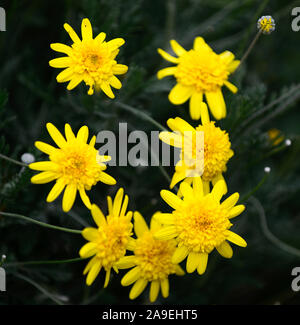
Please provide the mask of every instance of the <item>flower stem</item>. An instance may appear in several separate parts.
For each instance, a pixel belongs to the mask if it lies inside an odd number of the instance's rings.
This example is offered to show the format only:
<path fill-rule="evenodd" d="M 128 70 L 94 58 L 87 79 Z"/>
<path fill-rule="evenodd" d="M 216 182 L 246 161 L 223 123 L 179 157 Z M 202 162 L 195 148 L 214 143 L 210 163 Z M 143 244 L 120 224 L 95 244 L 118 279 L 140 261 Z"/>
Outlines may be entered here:
<path fill-rule="evenodd" d="M 240 199 L 239 204 L 241 204 L 248 200 L 252 195 L 253 197 L 253 194 L 257 192 L 265 182 L 267 179 L 269 175 L 270 174 L 266 172 L 264 176 L 261 180 L 251 191 L 246 194 Z"/>
<path fill-rule="evenodd" d="M 166 132 L 166 128 L 165 128 L 159 123 L 151 117 L 145 113 L 133 107 L 123 103 L 119 102 L 115 102 L 115 104 L 119 107 L 124 109 L 130 112 L 146 121 L 150 122 L 161 130 Z"/>
<path fill-rule="evenodd" d="M 19 214 L 9 213 L 4 212 L 0 211 L 0 215 L 17 218 L 22 219 L 26 221 L 34 223 L 43 227 L 62 231 L 71 233 L 80 234 L 81 234 L 81 230 L 77 230 L 63 227 L 53 225 L 42 222 Z"/>
<path fill-rule="evenodd" d="M 262 30 L 259 30 L 256 35 L 255 37 L 252 41 L 250 45 L 244 54 L 240 61 L 240 63 L 236 70 L 234 71 L 237 71 L 242 64 L 246 59 L 254 47 L 254 46 L 258 40 L 262 32 Z"/>
<path fill-rule="evenodd" d="M 6 160 L 10 162 L 24 167 L 28 167 L 28 165 L 19 161 L 15 160 L 4 155 L 0 153 L 0 158 Z"/>
<path fill-rule="evenodd" d="M 17 262 L 5 263 L 5 267 L 9 267 L 22 266 L 32 265 L 57 264 L 71 263 L 81 261 L 85 259 L 80 257 L 78 258 L 69 259 L 61 260 L 49 260 L 35 261 L 31 261 Z"/>

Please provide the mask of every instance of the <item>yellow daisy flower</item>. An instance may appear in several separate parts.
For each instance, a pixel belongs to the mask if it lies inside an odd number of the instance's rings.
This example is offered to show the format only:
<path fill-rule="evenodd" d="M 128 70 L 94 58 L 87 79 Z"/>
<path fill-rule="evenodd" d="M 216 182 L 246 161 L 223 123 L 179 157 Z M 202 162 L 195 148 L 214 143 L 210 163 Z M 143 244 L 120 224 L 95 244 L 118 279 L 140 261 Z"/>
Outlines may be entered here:
<path fill-rule="evenodd" d="M 93 204 L 91 210 L 92 216 L 98 228 L 89 227 L 82 230 L 82 236 L 89 242 L 81 248 L 79 253 L 82 258 L 92 258 L 84 269 L 83 274 L 87 274 L 86 283 L 88 286 L 92 284 L 103 267 L 106 272 L 104 287 L 107 287 L 110 278 L 111 268 L 118 272 L 116 264 L 125 254 L 128 247 L 130 245 L 133 225 L 131 224 L 132 215 L 131 211 L 126 212 L 129 200 L 126 194 L 123 201 L 124 191 L 121 187 L 116 194 L 113 202 L 110 196 L 107 197 L 108 205 L 108 215 L 106 218 L 97 205 Z"/>
<path fill-rule="evenodd" d="M 83 81 L 84 81 L 89 88 L 88 93 L 90 95 L 94 94 L 94 90 L 98 91 L 102 90 L 108 97 L 115 98 L 111 88 L 121 89 L 122 85 L 119 79 L 114 75 L 121 75 L 126 73 L 128 69 L 127 65 L 119 64 L 115 59 L 119 52 L 118 48 L 125 43 L 124 39 L 118 38 L 105 42 L 106 33 L 101 32 L 94 39 L 90 19 L 84 18 L 81 27 L 82 41 L 78 36 L 71 26 L 65 23 L 64 28 L 68 33 L 73 42 L 72 46 L 59 43 L 54 43 L 50 45 L 53 50 L 59 52 L 66 54 L 67 56 L 54 59 L 49 62 L 50 66 L 56 68 L 65 68 L 62 72 L 58 74 L 57 79 L 58 83 L 69 82 L 67 88 L 70 91 Z"/>
<path fill-rule="evenodd" d="M 269 139 L 272 145 L 272 146 L 276 146 L 283 142 L 284 138 L 284 137 L 280 130 L 279 130 L 275 128 L 271 128 L 273 129 L 269 129 L 267 132 Z"/>
<path fill-rule="evenodd" d="M 124 287 L 133 284 L 129 295 L 130 299 L 135 299 L 143 292 L 149 282 L 150 282 L 150 289 L 149 298 L 152 303 L 157 299 L 160 290 L 164 298 L 168 297 L 169 293 L 169 283 L 168 276 L 171 274 L 183 275 L 185 273 L 177 263 L 173 264 L 171 260 L 176 248 L 176 241 L 173 239 L 165 241 L 158 240 L 154 238 L 154 233 L 163 227 L 155 218 L 155 213 L 152 218 L 149 229 L 144 219 L 140 213 L 136 212 L 134 214 L 134 228 L 137 239 L 133 240 L 131 247 L 134 255 L 126 256 L 120 259 L 116 266 L 120 269 L 133 268 L 121 279 L 121 283 Z"/>
<path fill-rule="evenodd" d="M 166 131 L 160 132 L 159 137 L 163 142 L 181 149 L 180 154 L 180 159 L 175 167 L 175 171 L 170 186 L 171 189 L 179 182 L 186 178 L 192 177 L 201 176 L 205 186 L 208 186 L 211 181 L 214 185 L 218 180 L 223 179 L 222 173 L 226 171 L 226 165 L 229 159 L 234 155 L 229 138 L 228 133 L 215 126 L 215 122 L 210 120 L 206 103 L 202 103 L 200 108 L 201 112 L 201 124 L 195 128 L 179 117 L 168 119 L 167 124 L 173 132 L 168 132 Z M 205 148 L 202 148 L 201 143 L 197 143 L 196 137 L 198 131 L 202 131 L 204 136 L 203 143 Z M 203 154 L 204 160 L 199 163 L 197 160 L 201 158 L 198 154 L 200 150 L 204 150 Z"/>
<path fill-rule="evenodd" d="M 109 185 L 117 184 L 114 178 L 103 171 L 108 167 L 103 163 L 112 159 L 108 156 L 100 156 L 95 148 L 96 136 L 93 136 L 89 143 L 87 143 L 89 131 L 87 126 L 82 126 L 75 137 L 69 124 L 65 124 L 65 138 L 53 124 L 47 123 L 46 127 L 50 135 L 58 147 L 57 148 L 43 142 L 36 141 L 35 146 L 41 151 L 49 155 L 49 161 L 34 162 L 28 166 L 32 169 L 42 172 L 31 178 L 31 182 L 35 184 L 44 184 L 55 180 L 56 182 L 46 198 L 47 202 L 53 202 L 61 193 L 65 189 L 62 202 L 63 211 L 68 212 L 73 206 L 78 191 L 83 202 L 87 208 L 91 209 L 91 204 L 86 192 L 99 181 Z"/>
<path fill-rule="evenodd" d="M 200 109 L 204 94 L 211 112 L 216 119 L 221 119 L 226 117 L 226 107 L 221 88 L 224 85 L 235 94 L 238 88 L 228 81 L 229 75 L 235 71 L 238 66 L 240 61 L 234 60 L 234 56 L 230 51 L 225 51 L 220 54 L 215 53 L 202 37 L 196 37 L 194 41 L 193 49 L 187 51 L 174 40 L 169 41 L 174 52 L 179 57 L 174 57 L 161 49 L 158 49 L 158 53 L 165 59 L 170 62 L 176 64 L 176 66 L 162 69 L 157 74 L 158 80 L 168 76 L 173 75 L 176 79 L 177 83 L 172 89 L 169 94 L 169 99 L 172 104 L 179 105 L 184 103 L 189 100 L 190 115 L 192 119 L 197 120 L 200 118 Z"/>
<path fill-rule="evenodd" d="M 176 238 L 178 245 L 173 255 L 172 260 L 173 263 L 180 263 L 187 257 L 186 269 L 189 274 L 197 270 L 200 275 L 204 273 L 207 267 L 208 255 L 216 248 L 221 255 L 226 258 L 231 258 L 234 253 L 228 241 L 245 248 L 248 244 L 237 234 L 229 230 L 232 226 L 231 219 L 237 216 L 245 210 L 244 205 L 235 205 L 239 198 L 239 193 L 234 193 L 221 203 L 219 203 L 226 189 L 224 181 L 220 180 L 214 187 L 211 192 L 207 192 L 201 181 L 200 177 L 193 179 L 193 183 L 192 187 L 184 182 L 179 186 L 184 199 L 181 199 L 176 195 L 169 191 L 165 190 L 161 190 L 161 198 L 174 209 L 172 213 L 162 213 L 156 217 L 165 227 L 155 233 L 154 237 L 160 240 L 170 240 Z"/>

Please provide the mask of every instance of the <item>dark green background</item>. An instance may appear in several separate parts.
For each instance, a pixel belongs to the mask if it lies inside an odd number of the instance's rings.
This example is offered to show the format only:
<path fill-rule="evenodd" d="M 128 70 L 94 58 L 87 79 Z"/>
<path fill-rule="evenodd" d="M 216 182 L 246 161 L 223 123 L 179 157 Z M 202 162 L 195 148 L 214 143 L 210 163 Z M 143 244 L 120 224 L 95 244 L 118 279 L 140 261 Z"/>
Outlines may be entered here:
<path fill-rule="evenodd" d="M 156 129 L 150 123 L 116 106 L 115 101 L 126 103 L 150 115 L 164 126 L 169 117 L 180 116 L 190 122 L 187 103 L 181 108 L 173 106 L 166 97 L 174 82 L 172 78 L 157 81 L 156 72 L 166 64 L 155 50 L 159 47 L 169 50 L 169 39 L 174 38 L 189 50 L 195 36 L 203 36 L 218 54 L 228 48 L 240 59 L 257 32 L 256 21 L 262 15 L 272 15 L 276 21 L 276 31 L 269 35 L 262 35 L 245 63 L 230 80 L 240 88 L 235 96 L 224 88 L 224 94 L 228 109 L 228 117 L 217 124 L 229 132 L 235 154 L 229 163 L 226 177 L 230 194 L 237 191 L 243 196 L 253 189 L 264 176 L 264 166 L 273 168 L 267 180 L 254 195 L 264 208 L 269 230 L 285 244 L 297 248 L 296 255 L 279 247 L 262 226 L 260 214 L 250 199 L 246 201 L 246 211 L 234 221 L 233 229 L 247 240 L 248 248 L 233 247 L 235 256 L 228 261 L 215 252 L 210 255 L 207 271 L 204 275 L 190 274 L 183 277 L 170 276 L 170 295 L 168 299 L 158 298 L 157 304 L 299 304 L 299 293 L 291 291 L 291 270 L 300 264 L 300 228 L 299 199 L 300 189 L 299 90 L 290 92 L 299 82 L 300 67 L 299 52 L 300 34 L 291 30 L 291 9 L 300 5 L 299 1 L 279 1 L 172 0 L 54 1 L 12 1 L 0 1 L 7 13 L 7 31 L 0 34 L 0 152 L 18 160 L 25 151 L 33 153 L 37 160 L 46 158 L 32 146 L 37 139 L 52 143 L 44 125 L 51 121 L 62 131 L 65 123 L 70 123 L 75 132 L 85 123 L 93 134 L 105 129 L 118 132 L 118 122 L 127 122 L 130 129 L 150 131 Z M 0 294 L 0 304 L 54 304 L 47 296 L 18 275 L 26 276 L 65 304 L 122 304 L 133 303 L 128 299 L 129 288 L 120 287 L 120 279 L 125 272 L 121 271 L 119 276 L 113 275 L 108 288 L 103 290 L 103 272 L 89 289 L 81 273 L 87 261 L 70 264 L 8 267 L 13 262 L 76 258 L 85 241 L 81 236 L 59 232 L 5 217 L 0 217 L 0 254 L 7 255 L 7 292 Z M 115 92 L 116 100 L 110 100 L 101 93 L 91 97 L 87 95 L 87 87 L 82 84 L 70 93 L 64 84 L 58 84 L 55 78 L 60 70 L 49 67 L 48 61 L 58 56 L 48 45 L 54 42 L 72 44 L 62 25 L 67 21 L 79 34 L 81 21 L 85 17 L 90 18 L 95 34 L 103 30 L 109 39 L 123 37 L 126 41 L 117 58 L 119 62 L 129 66 L 129 71 L 122 80 L 123 88 Z M 93 224 L 89 213 L 78 198 L 70 214 L 64 214 L 61 209 L 61 198 L 48 205 L 45 200 L 52 184 L 30 185 L 30 177 L 35 173 L 0 159 L 0 211 L 18 213 L 52 224 L 79 229 L 85 224 Z M 117 186 L 111 187 L 98 183 L 90 193 L 93 202 L 106 209 L 105 198 L 107 194 L 113 195 L 119 186 L 123 186 L 130 197 L 129 209 L 141 211 L 147 221 L 156 210 L 169 211 L 159 195 L 160 190 L 169 186 L 158 167 L 139 168 L 127 167 L 112 167 L 107 170 L 118 180 Z M 273 127 L 280 129 L 284 137 L 292 140 L 292 146 L 272 147 L 266 132 Z M 286 93 L 288 95 L 246 126 L 244 122 L 256 112 Z M 148 289 L 134 303 L 148 303 Z M 173 168 L 166 170 L 172 176 Z"/>

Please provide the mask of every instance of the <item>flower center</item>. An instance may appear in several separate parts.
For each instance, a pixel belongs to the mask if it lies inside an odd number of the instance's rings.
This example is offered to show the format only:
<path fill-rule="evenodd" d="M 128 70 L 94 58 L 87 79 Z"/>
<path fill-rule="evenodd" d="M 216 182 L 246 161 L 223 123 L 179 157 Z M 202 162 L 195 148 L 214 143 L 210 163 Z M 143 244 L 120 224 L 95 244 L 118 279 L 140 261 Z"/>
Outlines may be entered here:
<path fill-rule="evenodd" d="M 109 219 L 106 225 L 99 229 L 99 236 L 96 241 L 98 249 L 97 257 L 101 259 L 102 265 L 106 270 L 110 269 L 113 265 L 116 262 L 125 255 L 128 242 L 131 235 L 132 229 L 132 225 L 129 219 L 125 217 L 113 217 Z"/>
<path fill-rule="evenodd" d="M 83 144 L 77 141 L 74 141 L 62 149 L 58 150 L 50 156 L 50 160 L 56 163 L 58 167 L 57 173 L 59 174 L 59 178 L 63 179 L 66 185 L 71 184 L 75 184 L 83 187 L 88 190 L 99 181 L 101 172 L 106 168 L 103 164 L 103 166 L 97 163 L 96 158 L 97 154 L 97 150 L 87 144 Z"/>
<path fill-rule="evenodd" d="M 217 54 L 210 50 L 202 50 L 201 52 L 193 50 L 191 50 L 180 56 L 178 65 L 176 71 L 174 75 L 176 78 L 178 83 L 188 86 L 194 87 L 197 92 L 215 91 L 218 87 L 222 86 L 224 82 L 228 79 L 229 72 L 227 71 L 226 66 Z"/>
<path fill-rule="evenodd" d="M 192 148 L 188 146 L 182 150 L 181 155 L 185 168 L 189 169 L 189 176 L 193 176 L 193 173 L 201 173 L 203 181 L 210 181 L 219 174 L 226 171 L 226 165 L 229 159 L 233 156 L 233 152 L 231 149 L 231 145 L 228 134 L 226 132 L 215 126 L 215 121 L 204 125 L 199 125 L 195 130 L 204 132 L 204 149 L 199 142 L 197 143 L 195 137 L 190 141 Z M 204 161 L 198 161 L 201 157 L 200 152 L 204 150 Z"/>
<path fill-rule="evenodd" d="M 171 259 L 176 247 L 175 241 L 163 241 L 154 239 L 152 233 L 149 231 L 144 233 L 144 235 L 136 240 L 136 246 L 134 252 L 136 259 L 137 264 L 140 268 L 141 272 L 141 276 L 145 279 L 149 281 L 165 279 L 168 275 L 176 272 L 175 266 L 171 261 Z"/>
<path fill-rule="evenodd" d="M 187 203 L 184 209 L 172 211 L 175 216 L 175 225 L 177 226 L 177 230 L 179 234 L 178 238 L 180 242 L 194 252 L 201 252 L 210 253 L 213 249 L 221 244 L 226 238 L 226 230 L 230 228 L 232 224 L 230 222 L 228 218 L 228 211 L 224 209 L 208 195 L 200 199 L 194 199 L 188 202 Z"/>

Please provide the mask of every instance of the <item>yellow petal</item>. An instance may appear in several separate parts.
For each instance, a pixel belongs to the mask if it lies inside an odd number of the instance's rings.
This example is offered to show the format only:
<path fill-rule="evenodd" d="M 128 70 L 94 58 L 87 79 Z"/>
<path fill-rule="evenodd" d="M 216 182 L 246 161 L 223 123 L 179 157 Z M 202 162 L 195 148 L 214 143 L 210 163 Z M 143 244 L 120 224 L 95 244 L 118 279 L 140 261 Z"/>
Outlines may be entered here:
<path fill-rule="evenodd" d="M 124 286 L 128 286 L 135 282 L 140 276 L 140 269 L 139 267 L 135 267 L 125 274 L 121 281 L 121 285 Z"/>
<path fill-rule="evenodd" d="M 179 105 L 185 103 L 191 96 L 193 92 L 193 88 L 184 86 L 181 84 L 177 83 L 172 89 L 169 94 L 168 97 L 171 103 L 175 105 Z"/>
<path fill-rule="evenodd" d="M 221 203 L 221 207 L 227 209 L 231 209 L 236 204 L 239 199 L 239 193 L 235 192 L 237 193 L 235 193 L 230 196 L 225 200 Z"/>
<path fill-rule="evenodd" d="M 121 46 L 125 43 L 125 40 L 122 38 L 116 38 L 106 43 L 107 46 L 109 46 L 111 51 L 115 50 Z"/>
<path fill-rule="evenodd" d="M 112 212 L 115 217 L 119 216 L 122 203 L 123 199 L 124 192 L 123 188 L 120 188 L 117 192 L 114 199 L 113 204 L 113 208 Z"/>
<path fill-rule="evenodd" d="M 100 32 L 95 38 L 96 41 L 100 43 L 102 43 L 105 39 L 106 38 L 106 34 L 104 32 Z"/>
<path fill-rule="evenodd" d="M 197 268 L 200 262 L 200 254 L 195 252 L 190 252 L 188 255 L 186 266 L 186 270 L 189 274 L 190 273 L 194 272 Z"/>
<path fill-rule="evenodd" d="M 86 228 L 84 228 L 81 233 L 84 238 L 89 241 L 96 241 L 99 237 L 99 233 L 97 229 L 96 228 L 88 227 Z"/>
<path fill-rule="evenodd" d="M 82 258 L 87 258 L 91 256 L 96 254 L 97 252 L 97 245 L 96 243 L 88 242 L 80 249 L 79 254 Z"/>
<path fill-rule="evenodd" d="M 225 186 L 224 191 L 224 195 L 226 194 L 228 190 L 226 182 L 222 174 L 223 173 L 220 173 L 212 179 L 212 181 L 213 187 L 218 181 L 222 180 L 223 181 Z"/>
<path fill-rule="evenodd" d="M 204 195 L 208 195 L 206 194 L 210 193 L 210 183 L 206 181 L 203 181 L 203 191 Z"/>
<path fill-rule="evenodd" d="M 81 41 L 77 34 L 76 33 L 73 29 L 69 24 L 65 23 L 64 25 L 64 29 L 66 30 L 70 37 L 73 41 L 75 43 L 80 43 Z"/>
<path fill-rule="evenodd" d="M 65 188 L 65 184 L 63 180 L 62 179 L 58 179 L 55 184 L 52 188 L 47 197 L 46 201 L 49 202 L 53 202 L 61 193 L 64 189 Z"/>
<path fill-rule="evenodd" d="M 128 70 L 128 66 L 120 64 L 115 64 L 117 65 L 114 65 L 112 69 L 113 69 L 113 74 L 119 75 L 121 74 L 125 74 Z"/>
<path fill-rule="evenodd" d="M 141 278 L 136 281 L 131 289 L 129 294 L 129 298 L 132 300 L 138 297 L 144 290 L 148 283 L 148 281 L 142 278 Z"/>
<path fill-rule="evenodd" d="M 67 122 L 65 125 L 65 134 L 67 141 L 70 141 L 75 139 L 75 136 L 70 125 Z"/>
<path fill-rule="evenodd" d="M 155 239 L 165 240 L 169 240 L 174 238 L 178 235 L 177 231 L 177 227 L 172 225 L 169 226 L 169 225 L 162 228 L 156 232 L 155 231 L 154 235 L 153 235 Z"/>
<path fill-rule="evenodd" d="M 233 53 L 227 50 L 219 54 L 219 56 L 225 64 L 228 64 L 233 61 L 235 57 Z"/>
<path fill-rule="evenodd" d="M 49 65 L 52 67 L 57 68 L 66 68 L 70 66 L 71 62 L 71 61 L 70 57 L 59 57 L 61 58 L 56 58 L 49 61 Z"/>
<path fill-rule="evenodd" d="M 89 197 L 88 197 L 84 188 L 81 188 L 79 191 L 80 196 L 82 200 L 82 201 L 88 209 L 91 209 L 91 203 Z"/>
<path fill-rule="evenodd" d="M 116 180 L 111 176 L 104 172 L 101 172 L 100 177 L 99 175 L 99 180 L 104 183 L 108 185 L 114 185 L 116 184 Z"/>
<path fill-rule="evenodd" d="M 226 117 L 226 107 L 223 95 L 221 89 L 216 90 L 218 91 L 212 92 L 205 92 L 206 98 L 210 109 L 214 117 L 218 120 L 223 118 Z"/>
<path fill-rule="evenodd" d="M 180 190 L 184 198 L 186 198 L 184 197 L 190 198 L 194 196 L 194 194 L 193 190 L 191 186 L 185 182 L 182 182 L 180 185 Z"/>
<path fill-rule="evenodd" d="M 193 120 L 199 120 L 201 115 L 201 106 L 203 99 L 203 93 L 198 92 L 194 92 L 191 97 L 189 105 L 189 109 L 190 115 Z"/>
<path fill-rule="evenodd" d="M 68 57 L 71 53 L 72 54 L 73 49 L 69 46 L 64 44 L 58 43 L 54 43 L 50 44 L 51 49 L 57 52 L 63 53 L 68 55 Z"/>
<path fill-rule="evenodd" d="M 227 240 L 228 240 L 237 245 L 242 247 L 246 247 L 247 245 L 246 241 L 240 236 L 237 234 L 229 230 L 227 230 L 227 234 L 228 234 Z"/>
<path fill-rule="evenodd" d="M 119 259 L 119 260 L 116 264 L 116 265 L 118 268 L 119 269 L 126 269 L 134 267 L 136 264 L 136 257 L 133 255 L 129 256 L 125 256 Z"/>
<path fill-rule="evenodd" d="M 108 97 L 112 99 L 116 97 L 115 96 L 112 91 L 110 85 L 107 83 L 103 82 L 100 87 L 101 87 L 101 89 Z"/>
<path fill-rule="evenodd" d="M 147 224 L 144 219 L 140 213 L 136 211 L 135 213 L 134 211 L 134 230 L 137 237 L 142 237 L 144 233 L 149 231 L 149 229 Z"/>
<path fill-rule="evenodd" d="M 122 87 L 122 83 L 120 81 L 116 76 L 112 76 L 112 78 L 110 80 L 110 85 L 115 88 L 118 89 L 120 89 Z"/>
<path fill-rule="evenodd" d="M 181 134 L 177 132 L 173 132 L 163 131 L 159 133 L 159 139 L 164 142 L 171 146 L 178 147 L 176 148 L 181 148 L 183 144 L 183 138 Z"/>
<path fill-rule="evenodd" d="M 50 171 L 45 171 L 47 172 L 42 172 L 36 175 L 31 178 L 31 182 L 34 184 L 44 184 L 50 182 L 58 178 L 57 174 Z"/>
<path fill-rule="evenodd" d="M 173 214 L 169 213 L 157 213 L 151 218 L 154 219 L 155 219 L 160 223 L 164 225 L 170 225 L 174 224 L 175 220 L 175 218 Z"/>
<path fill-rule="evenodd" d="M 93 37 L 92 27 L 90 22 L 89 19 L 85 18 L 82 21 L 81 29 L 82 37 L 83 40 L 91 40 Z"/>
<path fill-rule="evenodd" d="M 89 286 L 93 283 L 100 271 L 102 267 L 101 262 L 100 260 L 97 260 L 92 266 L 87 276 L 86 280 L 86 284 Z"/>
<path fill-rule="evenodd" d="M 106 220 L 104 215 L 101 210 L 97 205 L 93 204 L 91 208 L 91 213 L 94 220 L 98 227 L 102 227 L 106 224 Z"/>
<path fill-rule="evenodd" d="M 172 48 L 174 52 L 177 56 L 180 56 L 187 52 L 176 40 L 171 40 L 170 43 Z"/>
<path fill-rule="evenodd" d="M 176 64 L 179 63 L 179 59 L 172 56 L 170 54 L 159 48 L 158 50 L 157 50 L 160 55 L 166 60 L 168 61 Z"/>
<path fill-rule="evenodd" d="M 229 219 L 232 218 L 233 218 L 239 215 L 245 210 L 245 206 L 243 205 L 238 205 L 236 206 L 235 206 L 230 210 L 229 215 Z"/>
<path fill-rule="evenodd" d="M 202 181 L 200 177 L 193 177 L 193 186 L 194 196 L 200 197 L 199 198 L 203 196 L 203 185 Z"/>
<path fill-rule="evenodd" d="M 174 74 L 176 71 L 177 67 L 169 67 L 162 69 L 157 72 L 157 77 L 159 80 L 167 76 L 174 75 Z"/>
<path fill-rule="evenodd" d="M 109 268 L 106 272 L 104 284 L 103 288 L 104 287 L 105 289 L 108 285 L 110 278 L 111 268 Z"/>
<path fill-rule="evenodd" d="M 64 69 L 63 71 L 58 74 L 56 78 L 57 82 L 62 83 L 62 82 L 66 82 L 72 79 L 72 77 L 74 74 L 74 73 L 73 69 L 69 67 L 69 68 Z"/>
<path fill-rule="evenodd" d="M 76 87 L 81 83 L 83 79 L 82 80 L 82 76 L 78 75 L 74 75 L 67 86 L 67 89 L 70 90 L 74 89 Z"/>
<path fill-rule="evenodd" d="M 227 68 L 230 73 L 232 73 L 237 69 L 240 64 L 240 61 L 238 60 L 234 60 L 236 61 L 231 62 L 228 66 Z"/>
<path fill-rule="evenodd" d="M 66 145 L 66 141 L 65 139 L 56 127 L 51 123 L 47 123 L 46 126 L 47 129 L 50 135 L 56 144 L 61 148 L 65 146 Z"/>
<path fill-rule="evenodd" d="M 150 288 L 149 299 L 151 303 L 155 302 L 158 296 L 160 288 L 160 281 L 158 280 L 153 280 L 151 283 Z"/>
<path fill-rule="evenodd" d="M 88 138 L 89 134 L 89 130 L 87 126 L 82 126 L 79 130 L 76 137 L 77 139 L 84 143 L 87 143 Z"/>
<path fill-rule="evenodd" d="M 161 190 L 160 194 L 163 200 L 169 205 L 173 208 L 176 209 L 181 207 L 182 203 L 181 199 L 178 196 L 171 192 L 166 190 Z"/>
<path fill-rule="evenodd" d="M 195 132 L 195 128 L 192 126 L 187 122 L 181 118 L 177 117 L 174 119 L 168 119 L 167 124 L 173 131 L 178 131 L 182 133 L 182 134 L 186 132 Z"/>
<path fill-rule="evenodd" d="M 236 93 L 238 90 L 238 88 L 234 85 L 228 81 L 224 81 L 224 85 L 233 93 Z"/>
<path fill-rule="evenodd" d="M 70 211 L 75 201 L 77 192 L 77 185 L 75 184 L 71 184 L 67 185 L 65 190 L 64 193 L 62 204 L 63 211 L 66 212 Z"/>
<path fill-rule="evenodd" d="M 212 51 L 212 49 L 210 47 L 205 41 L 202 37 L 196 37 L 194 41 L 194 42 L 193 46 L 194 50 L 199 51 Z"/>
<path fill-rule="evenodd" d="M 204 273 L 205 273 L 207 266 L 208 258 L 208 254 L 206 253 L 199 253 L 200 260 L 199 264 L 197 268 L 197 272 L 201 275 Z"/>
<path fill-rule="evenodd" d="M 160 283 L 162 295 L 165 299 L 166 298 L 169 296 L 169 282 L 168 278 L 165 278 L 161 280 Z"/>
<path fill-rule="evenodd" d="M 189 252 L 188 248 L 187 247 L 183 245 L 184 246 L 177 247 L 174 252 L 172 258 L 172 263 L 176 264 L 180 263 L 185 259 Z"/>
<path fill-rule="evenodd" d="M 35 162 L 28 165 L 30 169 L 40 171 L 56 171 L 58 169 L 58 165 L 55 163 L 51 161 L 43 161 L 39 162 Z"/>
<path fill-rule="evenodd" d="M 46 143 L 39 141 L 37 141 L 33 144 L 37 147 L 36 148 L 45 153 L 49 155 L 50 155 L 56 150 L 58 149 Z"/>
<path fill-rule="evenodd" d="M 218 246 L 216 248 L 220 255 L 221 255 L 225 258 L 231 258 L 233 254 L 233 251 L 229 243 L 225 241 Z"/>
<path fill-rule="evenodd" d="M 172 189 L 177 183 L 181 181 L 187 176 L 185 172 L 184 171 L 182 172 L 178 172 L 176 171 L 173 175 L 170 185 L 170 189 Z"/>
<path fill-rule="evenodd" d="M 200 109 L 201 119 L 202 125 L 209 124 L 210 122 L 210 120 L 208 110 L 206 103 L 202 102 L 201 105 Z"/>
<path fill-rule="evenodd" d="M 126 213 L 126 212 L 128 205 L 129 199 L 128 195 L 125 195 L 121 209 L 120 214 L 120 216 L 124 216 Z"/>
<path fill-rule="evenodd" d="M 214 186 L 211 192 L 212 196 L 213 196 L 214 200 L 219 202 L 224 194 L 225 194 L 226 188 L 226 186 L 224 180 L 219 180 Z"/>
<path fill-rule="evenodd" d="M 85 268 L 83 272 L 83 275 L 87 274 L 91 268 L 98 259 L 97 257 L 93 257 L 88 263 Z"/>

